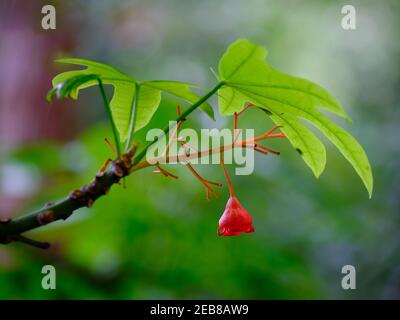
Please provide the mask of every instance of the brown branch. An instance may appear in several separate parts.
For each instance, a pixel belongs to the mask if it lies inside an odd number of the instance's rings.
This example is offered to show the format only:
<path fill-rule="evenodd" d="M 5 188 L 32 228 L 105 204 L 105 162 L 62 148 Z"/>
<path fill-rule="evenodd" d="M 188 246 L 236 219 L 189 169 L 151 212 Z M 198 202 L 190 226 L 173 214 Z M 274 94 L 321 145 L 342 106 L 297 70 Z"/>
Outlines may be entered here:
<path fill-rule="evenodd" d="M 48 248 L 50 244 L 38 242 L 20 235 L 30 230 L 38 228 L 58 220 L 66 220 L 76 210 L 83 207 L 91 207 L 96 200 L 102 196 L 108 193 L 111 186 L 119 182 L 121 178 L 129 175 L 132 161 L 136 148 L 134 147 L 120 157 L 119 159 L 112 161 L 108 170 L 104 172 L 99 171 L 93 180 L 79 189 L 74 190 L 65 198 L 54 203 L 47 203 L 43 208 L 14 219 L 4 219 L 0 221 L 0 243 L 5 244 L 15 241 L 22 242 L 40 248 Z"/>

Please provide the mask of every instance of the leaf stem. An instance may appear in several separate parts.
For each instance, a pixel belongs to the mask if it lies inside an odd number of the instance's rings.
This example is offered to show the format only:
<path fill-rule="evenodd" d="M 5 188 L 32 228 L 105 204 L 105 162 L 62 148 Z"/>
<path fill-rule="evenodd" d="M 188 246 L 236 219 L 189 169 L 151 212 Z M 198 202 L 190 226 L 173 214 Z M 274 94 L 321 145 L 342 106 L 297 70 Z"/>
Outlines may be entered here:
<path fill-rule="evenodd" d="M 219 83 L 206 94 L 203 96 L 195 103 L 189 108 L 180 115 L 176 120 L 177 124 L 178 123 L 184 119 L 206 101 L 224 85 L 225 83 L 224 81 L 220 81 Z M 132 165 L 134 165 L 138 163 L 141 159 L 143 159 L 146 154 L 147 150 L 160 139 L 168 133 L 170 129 L 170 126 L 167 126 L 163 131 L 163 133 L 157 137 L 151 142 L 140 152 L 138 154 L 134 159 Z"/>
<path fill-rule="evenodd" d="M 125 147 L 125 151 L 126 151 L 130 148 L 131 142 L 134 132 L 134 131 L 136 116 L 137 105 L 138 101 L 139 89 L 140 88 L 137 83 L 135 83 L 135 87 L 134 98 L 132 102 L 130 117 L 129 128 L 127 141 Z"/>
<path fill-rule="evenodd" d="M 102 80 L 98 78 L 99 87 L 103 101 L 112 129 L 118 157 L 122 156 L 121 155 L 121 151 L 119 142 L 118 137 L 117 129 L 112 115 L 110 106 L 104 87 Z"/>

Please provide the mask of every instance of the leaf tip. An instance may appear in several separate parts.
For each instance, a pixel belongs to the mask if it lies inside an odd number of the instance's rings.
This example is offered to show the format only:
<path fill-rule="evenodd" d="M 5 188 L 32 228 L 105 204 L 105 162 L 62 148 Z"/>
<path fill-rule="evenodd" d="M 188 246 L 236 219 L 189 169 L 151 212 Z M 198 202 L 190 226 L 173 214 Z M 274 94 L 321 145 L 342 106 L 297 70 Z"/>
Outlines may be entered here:
<path fill-rule="evenodd" d="M 354 123 L 353 122 L 352 118 L 351 118 L 345 114 L 344 119 L 350 124 Z"/>
<path fill-rule="evenodd" d="M 365 167 L 365 171 L 366 170 L 363 174 L 360 174 L 357 170 L 357 172 L 361 178 L 362 181 L 368 193 L 369 200 L 370 199 L 372 198 L 373 190 L 373 178 L 371 166 L 368 161 Z"/>
<path fill-rule="evenodd" d="M 313 172 L 316 179 L 320 179 L 319 178 L 323 172 L 324 168 L 320 169 L 312 169 Z"/>
<path fill-rule="evenodd" d="M 370 199 L 372 198 L 373 190 L 373 184 L 372 181 L 370 185 L 366 185 L 367 190 L 369 198 Z"/>
<path fill-rule="evenodd" d="M 52 101 L 53 96 L 56 94 L 57 88 L 53 88 L 50 90 L 49 91 L 46 96 L 46 101 L 50 104 Z"/>

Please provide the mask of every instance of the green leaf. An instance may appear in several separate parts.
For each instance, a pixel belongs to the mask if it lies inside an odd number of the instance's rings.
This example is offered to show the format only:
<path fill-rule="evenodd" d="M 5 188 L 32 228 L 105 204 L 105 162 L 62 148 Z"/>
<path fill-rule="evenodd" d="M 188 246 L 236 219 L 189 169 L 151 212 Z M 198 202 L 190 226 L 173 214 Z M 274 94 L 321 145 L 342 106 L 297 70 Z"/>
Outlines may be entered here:
<path fill-rule="evenodd" d="M 191 103 L 194 103 L 200 99 L 200 96 L 193 92 L 190 88 L 199 88 L 191 84 L 182 82 L 174 81 L 165 81 L 157 80 L 155 81 L 150 81 L 142 83 L 142 85 L 147 86 L 158 89 L 164 92 L 166 92 L 175 96 L 183 99 Z M 199 108 L 207 114 L 211 119 L 215 120 L 215 117 L 213 109 L 209 103 L 205 102 Z"/>
<path fill-rule="evenodd" d="M 279 115 L 270 115 L 271 119 L 277 124 L 280 125 L 288 139 L 296 150 L 303 158 L 306 163 L 311 169 L 317 178 L 324 170 L 326 162 L 326 151 L 324 146 L 320 140 L 306 127 L 296 118 L 287 114 L 281 114 Z"/>
<path fill-rule="evenodd" d="M 129 120 L 134 97 L 135 95 L 136 80 L 105 64 L 83 59 L 61 59 L 56 62 L 78 65 L 85 66 L 88 68 L 64 72 L 56 76 L 53 80 L 53 86 L 55 87 L 69 79 L 79 75 L 95 74 L 106 84 L 112 85 L 114 88 L 113 96 L 110 102 L 110 106 L 112 115 L 120 135 L 121 141 L 125 141 L 128 134 L 129 126 Z M 79 90 L 98 84 L 96 80 L 92 80 L 80 85 L 70 96 L 75 99 L 78 99 Z"/>
<path fill-rule="evenodd" d="M 58 92 L 58 88 L 63 87 L 74 79 L 75 84 L 70 90 L 67 86 L 68 92 L 68 96 L 77 99 L 80 90 L 98 84 L 97 77 L 101 79 L 104 84 L 112 85 L 114 88 L 113 96 L 110 102 L 110 106 L 113 119 L 119 132 L 121 142 L 125 141 L 129 137 L 130 123 L 133 116 L 135 132 L 147 125 L 156 111 L 160 104 L 160 93 L 163 91 L 184 99 L 192 103 L 196 102 L 200 97 L 190 90 L 195 86 L 189 83 L 170 81 L 154 81 L 140 82 L 133 78 L 105 64 L 83 59 L 61 59 L 56 62 L 85 66 L 85 69 L 62 72 L 53 79 L 53 88 L 48 94 L 47 99 L 51 99 L 54 94 Z M 214 116 L 212 107 L 208 103 L 204 103 L 200 108 L 213 119 Z M 135 100 L 136 89 L 140 91 L 140 96 Z M 82 83 L 78 83 L 76 79 L 86 79 Z M 95 77 L 92 79 L 87 77 Z"/>
<path fill-rule="evenodd" d="M 225 115 L 230 115 L 241 110 L 246 103 L 250 102 L 267 111 L 273 121 L 282 126 L 281 130 L 286 134 L 293 147 L 298 150 L 305 162 L 312 170 L 317 178 L 324 169 L 326 162 L 325 148 L 318 138 L 300 121 L 305 119 L 322 132 L 339 150 L 351 164 L 359 175 L 371 196 L 373 187 L 373 180 L 371 168 L 365 152 L 359 143 L 347 132 L 335 124 L 320 112 L 320 109 L 325 109 L 350 121 L 339 102 L 324 89 L 311 81 L 287 75 L 271 68 L 265 61 L 267 54 L 266 49 L 245 39 L 241 39 L 231 45 L 221 59 L 219 65 L 219 71 L 221 80 L 225 81 L 225 86 L 219 90 L 218 104 L 220 112 Z"/>
<path fill-rule="evenodd" d="M 144 127 L 150 121 L 157 109 L 160 103 L 161 99 L 161 91 L 157 89 L 145 85 L 141 85 L 138 90 L 139 91 L 136 103 L 135 131 L 136 131 Z"/>
<path fill-rule="evenodd" d="M 46 99 L 48 103 L 51 103 L 52 97 L 57 94 L 57 87 L 55 87 L 50 90 L 48 92 L 46 96 Z"/>

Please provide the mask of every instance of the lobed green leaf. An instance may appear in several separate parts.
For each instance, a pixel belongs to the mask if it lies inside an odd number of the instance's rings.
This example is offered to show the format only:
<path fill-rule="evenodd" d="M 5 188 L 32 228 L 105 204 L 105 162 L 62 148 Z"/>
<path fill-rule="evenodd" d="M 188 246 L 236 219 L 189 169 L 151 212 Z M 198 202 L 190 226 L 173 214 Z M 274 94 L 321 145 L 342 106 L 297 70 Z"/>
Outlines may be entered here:
<path fill-rule="evenodd" d="M 243 109 L 244 105 L 249 102 L 268 112 L 272 120 L 279 125 L 295 149 L 298 150 L 305 162 L 317 177 L 321 174 L 325 167 L 326 161 L 326 152 L 322 143 L 300 120 L 305 119 L 321 131 L 338 149 L 354 168 L 362 180 L 371 197 L 373 186 L 372 171 L 367 157 L 361 145 L 347 132 L 335 124 L 320 112 L 320 108 L 327 110 L 350 121 L 339 102 L 324 89 L 318 85 L 310 81 L 284 74 L 271 68 L 265 61 L 267 54 L 266 49 L 245 39 L 241 39 L 231 45 L 221 59 L 219 65 L 220 78 L 225 82 L 225 86 L 219 90 L 218 104 L 220 112 L 225 115 L 230 115 Z"/>
<path fill-rule="evenodd" d="M 66 71 L 53 78 L 53 88 L 49 93 L 47 97 L 48 101 L 56 92 L 59 97 L 70 97 L 77 100 L 80 90 L 92 86 L 97 85 L 97 79 L 100 78 L 104 84 L 112 85 L 114 90 L 110 105 L 112 116 L 120 135 L 120 139 L 123 143 L 132 133 L 131 128 L 134 132 L 146 126 L 149 122 L 160 105 L 161 97 L 161 92 L 166 92 L 192 103 L 196 102 L 200 97 L 190 89 L 196 86 L 188 83 L 173 81 L 151 81 L 141 82 L 127 75 L 108 65 L 84 59 L 61 59 L 56 62 L 85 66 L 85 69 Z M 213 109 L 208 103 L 204 103 L 200 107 L 207 115 L 214 119 Z M 134 126 L 131 127 L 132 116 L 134 119 Z M 139 96 L 135 98 L 138 90 Z"/>

